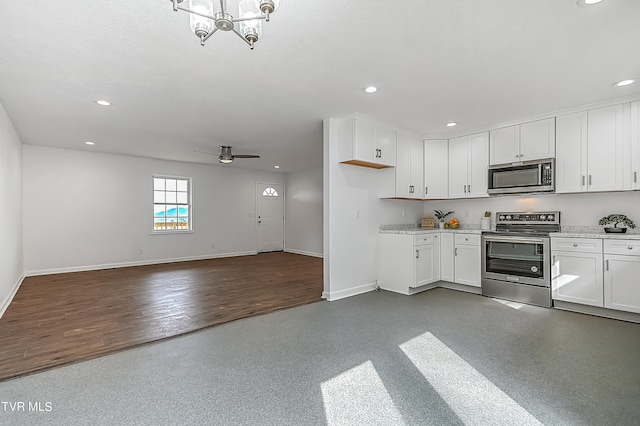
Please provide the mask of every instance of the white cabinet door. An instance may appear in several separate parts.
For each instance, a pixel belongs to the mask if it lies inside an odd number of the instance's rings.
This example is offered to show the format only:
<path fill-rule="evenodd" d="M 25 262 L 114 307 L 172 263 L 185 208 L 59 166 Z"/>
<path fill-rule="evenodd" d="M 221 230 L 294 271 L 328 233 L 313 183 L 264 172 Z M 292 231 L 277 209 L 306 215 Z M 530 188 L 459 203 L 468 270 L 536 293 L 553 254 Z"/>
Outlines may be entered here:
<path fill-rule="evenodd" d="M 456 245 L 455 250 L 455 281 L 456 283 L 479 287 L 481 286 L 481 246 L 463 245 Z"/>
<path fill-rule="evenodd" d="M 599 253 L 565 252 L 554 252 L 552 257 L 553 261 L 552 266 L 552 299 L 600 307 L 604 307 L 603 261 L 603 255 Z"/>
<path fill-rule="evenodd" d="M 336 131 L 339 142 L 337 157 L 339 162 L 349 164 L 380 169 L 395 166 L 396 156 L 396 130 L 370 120 L 359 118 L 343 120 L 338 122 Z"/>
<path fill-rule="evenodd" d="M 434 260 L 435 255 L 434 248 L 434 244 L 415 246 L 415 283 L 410 287 L 417 287 L 431 283 L 436 281 L 435 274 L 436 270 L 434 266 L 435 265 Z"/>
<path fill-rule="evenodd" d="M 412 189 L 411 198 L 418 199 L 424 199 L 424 144 L 421 138 L 416 137 L 412 137 L 411 142 L 411 163 L 410 182 Z"/>
<path fill-rule="evenodd" d="M 378 148 L 378 157 L 375 162 L 383 165 L 392 166 L 396 166 L 396 130 L 382 125 L 376 125 L 375 148 Z"/>
<path fill-rule="evenodd" d="M 556 193 L 567 193 L 582 192 L 587 190 L 586 179 L 587 157 L 587 141 L 586 137 L 587 127 L 587 112 L 581 112 L 557 117 L 556 122 Z"/>
<path fill-rule="evenodd" d="M 520 125 L 516 125 L 490 131 L 490 164 L 493 165 L 498 164 L 511 163 L 520 161 Z"/>
<path fill-rule="evenodd" d="M 354 146 L 353 152 L 354 154 L 354 159 L 374 163 L 378 163 L 379 161 L 377 157 L 376 144 L 376 126 L 374 123 L 364 120 L 356 119 L 351 121 L 354 128 L 353 142 Z"/>
<path fill-rule="evenodd" d="M 425 199 L 444 199 L 448 198 L 448 140 L 424 140 L 424 183 Z"/>
<path fill-rule="evenodd" d="M 410 136 L 404 133 L 398 132 L 396 164 L 395 171 L 395 197 L 412 198 L 411 188 L 412 143 Z"/>
<path fill-rule="evenodd" d="M 455 275 L 454 242 L 454 233 L 444 232 L 440 234 L 440 266 L 441 277 L 440 279 L 444 281 L 455 282 Z"/>
<path fill-rule="evenodd" d="M 433 282 L 437 281 L 441 279 L 441 250 L 440 237 L 439 233 L 434 235 L 433 250 L 433 259 L 432 263 L 433 267 Z"/>
<path fill-rule="evenodd" d="M 640 101 L 631 102 L 631 156 L 632 154 L 631 163 L 631 189 L 640 189 Z"/>
<path fill-rule="evenodd" d="M 449 178 L 449 189 L 448 191 L 450 199 L 457 198 L 467 198 L 467 184 L 468 160 L 467 151 L 468 149 L 469 137 L 466 136 L 449 140 L 448 174 Z"/>
<path fill-rule="evenodd" d="M 623 114 L 623 105 L 610 106 L 587 111 L 587 139 L 588 151 L 587 168 L 588 172 L 587 183 L 589 191 L 614 191 L 623 189 L 623 130 L 622 126 Z"/>
<path fill-rule="evenodd" d="M 489 137 L 488 131 L 470 136 L 467 162 L 468 166 L 467 191 L 467 197 L 488 197 L 488 190 L 487 186 L 488 174 L 488 159 Z"/>
<path fill-rule="evenodd" d="M 605 255 L 604 292 L 604 308 L 640 313 L 640 282 L 637 277 L 640 277 L 640 256 Z"/>
<path fill-rule="evenodd" d="M 555 118 L 544 119 L 520 125 L 520 160 L 525 161 L 552 158 L 555 157 Z"/>

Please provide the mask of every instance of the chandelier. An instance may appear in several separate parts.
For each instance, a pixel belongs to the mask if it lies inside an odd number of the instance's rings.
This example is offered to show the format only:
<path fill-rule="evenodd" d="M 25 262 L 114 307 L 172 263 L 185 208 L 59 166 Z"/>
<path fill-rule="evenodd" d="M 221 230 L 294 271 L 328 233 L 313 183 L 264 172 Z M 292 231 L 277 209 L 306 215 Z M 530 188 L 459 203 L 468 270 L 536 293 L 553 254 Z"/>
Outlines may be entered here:
<path fill-rule="evenodd" d="M 238 5 L 238 15 L 237 19 L 232 15 L 226 0 L 172 0 L 174 11 L 184 11 L 190 13 L 190 26 L 195 35 L 199 38 L 202 46 L 216 31 L 232 31 L 247 43 L 252 50 L 262 34 L 262 20 L 269 21 L 270 15 L 278 8 L 279 0 L 239 0 Z M 188 3 L 187 7 L 180 5 L 183 3 Z"/>

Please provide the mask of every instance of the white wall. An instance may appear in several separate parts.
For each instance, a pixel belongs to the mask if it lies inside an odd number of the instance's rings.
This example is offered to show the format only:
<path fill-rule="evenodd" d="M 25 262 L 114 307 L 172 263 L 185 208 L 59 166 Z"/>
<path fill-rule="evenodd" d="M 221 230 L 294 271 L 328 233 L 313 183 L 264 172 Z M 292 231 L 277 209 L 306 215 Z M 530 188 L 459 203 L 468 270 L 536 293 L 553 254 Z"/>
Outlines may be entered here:
<path fill-rule="evenodd" d="M 462 224 L 480 224 L 480 219 L 487 210 L 492 212 L 491 223 L 495 225 L 495 211 L 539 211 L 556 210 L 561 212 L 561 224 L 565 226 L 598 226 L 598 219 L 611 213 L 622 213 L 630 217 L 640 227 L 640 191 L 629 191 L 627 192 L 588 193 L 576 194 L 561 194 L 506 196 L 495 197 L 480 199 L 431 201 L 425 202 L 424 209 L 425 215 L 433 216 L 433 209 L 454 210 L 456 215 Z"/>
<path fill-rule="evenodd" d="M 324 121 L 324 139 L 325 207 L 324 228 L 328 231 L 325 236 L 324 254 L 325 264 L 325 286 L 324 297 L 333 300 L 372 290 L 375 286 L 377 271 L 377 238 L 379 225 L 394 223 L 418 223 L 423 212 L 423 201 L 389 200 L 378 199 L 378 191 L 381 186 L 384 173 L 379 170 L 339 163 L 336 153 L 339 142 L 336 136 L 336 120 L 332 118 Z"/>
<path fill-rule="evenodd" d="M 285 251 L 321 257 L 323 253 L 323 167 L 287 173 L 286 178 L 285 202 L 286 210 Z"/>
<path fill-rule="evenodd" d="M 105 266 L 117 266 L 255 253 L 257 245 L 256 216 L 256 182 L 284 184 L 285 176 L 280 173 L 250 171 L 231 167 L 174 162 L 126 156 L 24 145 L 23 151 L 24 177 L 24 268 L 27 275 L 98 268 Z M 152 174 L 193 177 L 193 233 L 152 235 Z"/>
<path fill-rule="evenodd" d="M 22 221 L 22 144 L 3 106 L 0 103 L 0 207 L 0 243 L 0 317 L 1 317 L 22 280 L 23 276 Z"/>

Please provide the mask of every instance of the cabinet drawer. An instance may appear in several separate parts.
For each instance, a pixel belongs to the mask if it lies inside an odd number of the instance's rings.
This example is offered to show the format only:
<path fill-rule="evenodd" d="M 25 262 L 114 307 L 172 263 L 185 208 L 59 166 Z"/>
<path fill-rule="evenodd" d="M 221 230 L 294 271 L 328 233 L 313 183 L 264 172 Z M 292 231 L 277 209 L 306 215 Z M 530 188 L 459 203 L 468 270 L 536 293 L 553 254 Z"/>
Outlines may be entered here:
<path fill-rule="evenodd" d="M 576 238 L 551 238 L 551 247 L 552 251 L 566 251 L 571 252 L 594 253 L 602 253 L 602 239 Z"/>
<path fill-rule="evenodd" d="M 433 244 L 434 242 L 434 238 L 437 234 L 419 234 L 414 236 L 414 245 L 418 245 Z"/>
<path fill-rule="evenodd" d="M 625 255 L 640 256 L 640 240 L 609 239 L 605 239 L 604 242 L 604 252 L 608 254 L 616 254 Z"/>
<path fill-rule="evenodd" d="M 455 244 L 458 245 L 475 245 L 479 246 L 481 243 L 481 235 L 475 234 L 455 234 Z"/>

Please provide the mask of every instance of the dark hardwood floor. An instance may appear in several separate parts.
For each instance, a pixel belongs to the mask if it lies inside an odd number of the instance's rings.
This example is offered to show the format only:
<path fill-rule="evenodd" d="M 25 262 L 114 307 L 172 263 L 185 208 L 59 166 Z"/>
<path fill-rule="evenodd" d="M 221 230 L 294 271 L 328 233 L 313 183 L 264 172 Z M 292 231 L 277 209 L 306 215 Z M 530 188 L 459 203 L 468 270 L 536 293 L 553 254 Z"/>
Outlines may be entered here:
<path fill-rule="evenodd" d="M 11 304 L 0 321 L 0 380 L 84 360 L 169 337 L 175 336 L 237 319 L 319 301 L 323 290 L 322 259 L 280 252 L 236 257 L 30 277 L 25 279 Z"/>

